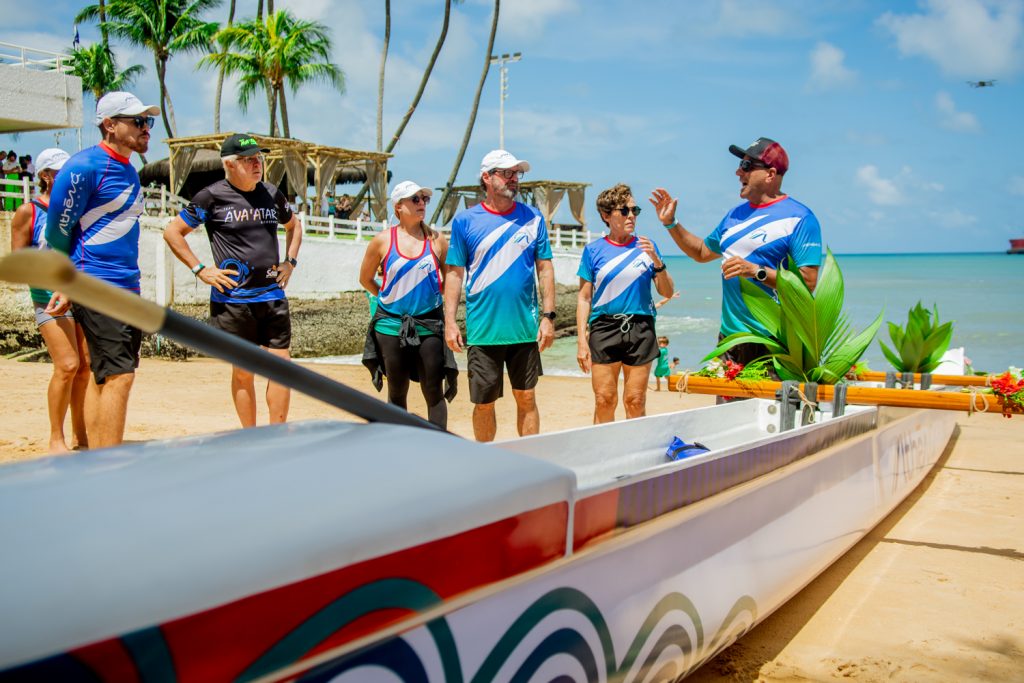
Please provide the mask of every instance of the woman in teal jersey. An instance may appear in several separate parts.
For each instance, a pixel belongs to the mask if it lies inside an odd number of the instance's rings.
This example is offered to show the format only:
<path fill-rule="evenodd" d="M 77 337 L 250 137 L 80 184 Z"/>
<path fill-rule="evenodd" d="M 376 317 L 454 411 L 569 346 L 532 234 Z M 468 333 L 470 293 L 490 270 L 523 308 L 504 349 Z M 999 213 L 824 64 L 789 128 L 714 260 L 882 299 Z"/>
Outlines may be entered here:
<path fill-rule="evenodd" d="M 89 379 L 88 354 L 83 334 L 69 311 L 60 315 L 53 315 L 52 292 L 31 288 L 30 293 L 35 313 L 37 325 L 53 364 L 53 372 L 48 386 L 47 399 L 50 424 L 49 448 L 50 452 L 61 452 L 69 450 L 64 433 L 64 421 L 70 405 L 76 447 L 82 448 L 88 445 L 83 410 L 84 398 Z M 44 230 L 53 180 L 69 155 L 61 149 L 49 148 L 39 154 L 37 168 L 40 190 L 36 198 L 18 208 L 12 221 L 11 238 L 12 251 L 28 247 L 45 248 Z"/>
<path fill-rule="evenodd" d="M 368 330 L 363 361 L 370 371 L 375 385 L 380 391 L 382 375 L 388 378 L 388 402 L 406 408 L 410 380 L 419 382 L 427 407 L 428 419 L 442 428 L 447 427 L 447 408 L 445 400 L 454 398 L 456 369 L 453 355 L 444 342 L 442 286 L 448 245 L 447 239 L 429 228 L 423 220 L 432 191 L 406 180 L 394 187 L 391 197 L 398 224 L 379 234 L 368 245 L 360 270 L 360 283 L 375 299 L 377 305 Z"/>

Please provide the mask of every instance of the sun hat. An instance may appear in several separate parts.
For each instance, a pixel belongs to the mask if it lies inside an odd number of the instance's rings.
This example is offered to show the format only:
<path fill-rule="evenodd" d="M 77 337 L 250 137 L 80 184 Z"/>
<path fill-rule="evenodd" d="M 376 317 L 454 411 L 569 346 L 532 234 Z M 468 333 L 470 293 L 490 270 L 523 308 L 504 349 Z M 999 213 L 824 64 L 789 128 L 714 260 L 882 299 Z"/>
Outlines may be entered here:
<path fill-rule="evenodd" d="M 409 198 L 422 191 L 428 196 L 432 196 L 433 192 L 428 188 L 424 188 L 412 181 L 404 181 L 397 184 L 392 190 L 390 197 L 392 204 L 396 204 L 403 199 Z"/>
<path fill-rule="evenodd" d="M 732 154 L 740 158 L 749 157 L 763 163 L 767 166 L 775 169 L 780 175 L 784 175 L 788 169 L 789 162 L 787 153 L 781 145 L 774 140 L 764 137 L 760 137 L 744 149 L 736 145 L 730 145 L 729 150 Z"/>
<path fill-rule="evenodd" d="M 44 170 L 59 170 L 70 157 L 68 153 L 62 149 L 58 148 L 47 148 L 40 152 L 36 161 L 36 172 L 37 174 Z"/>
<path fill-rule="evenodd" d="M 101 97 L 96 106 L 95 125 L 101 125 L 104 119 L 119 116 L 132 116 L 144 114 L 155 116 L 160 115 L 160 108 L 154 105 L 145 105 L 133 94 L 121 91 L 112 91 Z"/>
<path fill-rule="evenodd" d="M 481 164 L 481 173 L 489 172 L 498 169 L 517 169 L 527 173 L 530 169 L 530 165 L 528 161 L 518 159 L 506 150 L 498 149 L 487 153 L 483 158 Z"/>

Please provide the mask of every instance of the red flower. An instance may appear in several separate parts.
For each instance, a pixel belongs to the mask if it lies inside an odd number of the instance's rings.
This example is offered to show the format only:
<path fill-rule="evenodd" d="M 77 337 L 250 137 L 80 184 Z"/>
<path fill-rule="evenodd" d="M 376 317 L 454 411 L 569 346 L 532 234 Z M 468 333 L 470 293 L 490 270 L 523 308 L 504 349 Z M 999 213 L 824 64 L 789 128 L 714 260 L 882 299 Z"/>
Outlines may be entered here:
<path fill-rule="evenodd" d="M 726 360 L 725 365 L 725 378 L 729 380 L 734 380 L 739 373 L 743 370 L 744 366 L 731 360 Z"/>
<path fill-rule="evenodd" d="M 1017 380 L 1008 371 L 1003 374 L 991 380 L 990 383 L 994 394 L 1002 398 L 1005 417 L 1011 417 L 1011 410 L 1013 406 L 1020 408 L 1024 408 L 1024 378 Z"/>

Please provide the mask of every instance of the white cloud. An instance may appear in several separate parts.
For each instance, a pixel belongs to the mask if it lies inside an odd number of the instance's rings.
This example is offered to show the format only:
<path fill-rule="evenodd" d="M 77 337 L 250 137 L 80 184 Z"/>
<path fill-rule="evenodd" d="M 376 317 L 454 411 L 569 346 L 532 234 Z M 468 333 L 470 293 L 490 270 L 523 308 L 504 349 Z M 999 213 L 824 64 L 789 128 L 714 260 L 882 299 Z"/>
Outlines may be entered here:
<path fill-rule="evenodd" d="M 794 21 L 783 9 L 775 5 L 758 0 L 721 0 L 716 24 L 717 32 L 730 36 L 754 35 L 763 37 L 785 35 L 793 29 Z"/>
<path fill-rule="evenodd" d="M 941 228 L 952 229 L 957 229 L 966 228 L 974 225 L 978 222 L 978 218 L 971 214 L 966 213 L 957 208 L 953 208 L 948 210 L 929 212 L 929 217 L 934 225 Z"/>
<path fill-rule="evenodd" d="M 906 56 L 920 56 L 932 60 L 948 75 L 970 78 L 990 78 L 1002 76 L 1018 71 L 1022 62 L 1022 32 L 1024 28 L 1024 3 L 1020 0 L 925 0 L 923 13 L 903 15 L 886 12 L 876 22 L 895 36 L 900 53 Z"/>
<path fill-rule="evenodd" d="M 972 113 L 958 111 L 952 97 L 947 92 L 941 91 L 936 94 L 935 104 L 941 116 L 940 125 L 947 129 L 958 132 L 980 132 L 980 125 L 976 117 Z"/>
<path fill-rule="evenodd" d="M 1024 176 L 1012 176 L 1008 183 L 1008 190 L 1012 195 L 1024 196 Z"/>
<path fill-rule="evenodd" d="M 885 178 L 881 176 L 877 167 L 873 165 L 864 165 L 857 169 L 856 176 L 856 182 L 867 190 L 869 200 L 875 204 L 886 206 L 898 205 L 904 203 L 905 199 L 904 195 L 894 180 Z"/>
<path fill-rule="evenodd" d="M 559 15 L 580 13 L 581 9 L 579 0 L 515 0 L 501 6 L 498 32 L 501 39 L 512 38 L 518 40 L 534 41 L 540 40 L 548 22 Z"/>
<path fill-rule="evenodd" d="M 827 42 L 819 42 L 810 53 L 811 71 L 809 83 L 810 88 L 817 90 L 826 90 L 846 86 L 856 81 L 856 73 L 844 65 L 845 53 L 837 47 Z"/>

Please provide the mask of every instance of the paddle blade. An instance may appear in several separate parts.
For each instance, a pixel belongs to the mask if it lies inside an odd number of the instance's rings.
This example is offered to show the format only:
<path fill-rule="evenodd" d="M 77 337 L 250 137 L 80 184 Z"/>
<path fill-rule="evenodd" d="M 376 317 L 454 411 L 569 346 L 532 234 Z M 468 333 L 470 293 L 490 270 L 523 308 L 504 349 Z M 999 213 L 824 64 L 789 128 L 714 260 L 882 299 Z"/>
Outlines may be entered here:
<path fill-rule="evenodd" d="M 33 287 L 61 292 L 76 303 L 117 319 L 148 333 L 158 332 L 164 325 L 165 313 L 163 308 L 133 293 L 84 274 L 77 270 L 66 256 L 54 250 L 23 249 L 0 259 L 0 279 L 26 284 Z"/>

